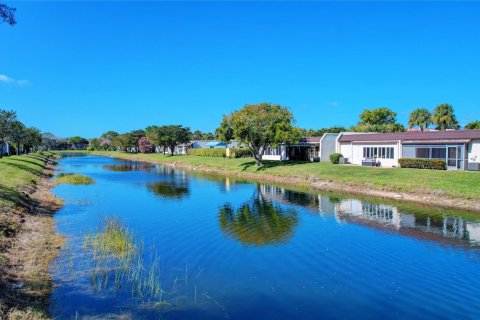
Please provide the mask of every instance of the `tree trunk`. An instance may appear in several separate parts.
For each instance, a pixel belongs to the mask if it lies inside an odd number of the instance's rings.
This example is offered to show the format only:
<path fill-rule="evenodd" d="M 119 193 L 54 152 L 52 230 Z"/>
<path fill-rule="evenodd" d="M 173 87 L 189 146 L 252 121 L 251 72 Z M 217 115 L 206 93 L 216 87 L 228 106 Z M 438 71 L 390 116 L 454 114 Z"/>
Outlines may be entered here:
<path fill-rule="evenodd" d="M 20 143 L 17 143 L 17 147 L 16 154 L 19 155 L 20 153 Z"/>
<path fill-rule="evenodd" d="M 3 152 L 4 142 L 0 142 L 0 160 L 3 156 Z"/>
<path fill-rule="evenodd" d="M 258 166 L 262 166 L 263 165 L 262 160 L 262 154 L 260 153 L 254 153 L 254 158 L 256 162 L 257 167 Z"/>

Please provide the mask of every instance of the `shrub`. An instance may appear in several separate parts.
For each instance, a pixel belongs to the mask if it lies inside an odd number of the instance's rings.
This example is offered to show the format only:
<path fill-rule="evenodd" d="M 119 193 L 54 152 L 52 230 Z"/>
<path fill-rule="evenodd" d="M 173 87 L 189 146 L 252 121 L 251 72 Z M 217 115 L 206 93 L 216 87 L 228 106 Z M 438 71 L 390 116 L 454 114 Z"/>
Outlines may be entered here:
<path fill-rule="evenodd" d="M 230 158 L 237 158 L 252 157 L 252 155 L 251 151 L 247 148 L 243 148 L 239 149 L 230 149 Z"/>
<path fill-rule="evenodd" d="M 88 151 L 94 151 L 94 147 L 93 146 L 89 146 L 85 149 Z"/>
<path fill-rule="evenodd" d="M 340 153 L 334 153 L 330 155 L 330 161 L 334 164 L 339 164 L 340 157 L 341 158 L 344 156 Z"/>
<path fill-rule="evenodd" d="M 141 137 L 139 140 L 138 145 L 140 154 L 141 153 L 152 153 L 154 150 L 154 146 L 152 142 L 145 137 Z"/>
<path fill-rule="evenodd" d="M 196 149 L 188 149 L 187 152 L 190 155 L 200 156 L 209 157 L 225 157 L 226 155 L 226 149 L 222 148 L 200 148 Z"/>
<path fill-rule="evenodd" d="M 409 168 L 426 169 L 441 170 L 445 170 L 447 169 L 446 162 L 445 160 L 431 159 L 427 159 L 407 158 L 403 158 L 398 160 L 401 168 Z"/>

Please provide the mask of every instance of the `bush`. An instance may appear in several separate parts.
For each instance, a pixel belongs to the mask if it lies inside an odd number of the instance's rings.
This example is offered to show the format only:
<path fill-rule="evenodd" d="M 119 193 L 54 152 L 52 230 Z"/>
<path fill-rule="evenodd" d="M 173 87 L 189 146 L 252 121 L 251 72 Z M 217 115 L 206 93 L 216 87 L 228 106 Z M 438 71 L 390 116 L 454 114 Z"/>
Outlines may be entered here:
<path fill-rule="evenodd" d="M 340 153 L 334 153 L 330 155 L 330 161 L 334 164 L 339 164 L 340 157 L 341 158 L 344 156 Z"/>
<path fill-rule="evenodd" d="M 447 169 L 446 162 L 445 160 L 431 159 L 427 159 L 407 158 L 403 158 L 398 160 L 401 168 L 409 168 L 426 169 L 441 170 L 445 170 Z"/>
<path fill-rule="evenodd" d="M 230 158 L 237 158 L 252 157 L 252 155 L 251 151 L 247 148 L 243 148 L 239 149 L 230 149 Z"/>
<path fill-rule="evenodd" d="M 94 151 L 94 147 L 93 146 L 89 146 L 85 149 L 88 151 Z"/>
<path fill-rule="evenodd" d="M 207 157 L 225 157 L 226 155 L 226 149 L 222 148 L 200 148 L 196 149 L 188 149 L 187 151 L 188 155 L 202 156 Z"/>

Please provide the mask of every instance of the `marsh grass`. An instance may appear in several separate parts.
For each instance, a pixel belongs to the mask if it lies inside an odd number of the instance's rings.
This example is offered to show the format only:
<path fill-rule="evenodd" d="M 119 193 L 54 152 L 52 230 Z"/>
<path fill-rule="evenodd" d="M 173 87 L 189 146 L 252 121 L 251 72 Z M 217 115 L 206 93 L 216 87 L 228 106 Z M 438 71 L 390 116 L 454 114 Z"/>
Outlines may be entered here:
<path fill-rule="evenodd" d="M 175 277 L 166 288 L 165 284 L 166 280 L 162 275 L 160 260 L 155 248 L 144 249 L 143 241 L 138 241 L 133 233 L 125 227 L 118 218 L 106 218 L 96 234 L 84 236 L 83 250 L 91 250 L 93 266 L 90 272 L 90 278 L 92 287 L 95 292 L 104 292 L 116 294 L 129 294 L 132 300 L 143 306 L 162 310 L 174 302 L 178 305 L 178 300 L 187 298 L 189 290 L 188 275 L 188 268 L 185 266 L 185 274 L 180 277 Z"/>
<path fill-rule="evenodd" d="M 55 181 L 56 184 L 63 184 L 82 185 L 86 185 L 91 184 L 95 182 L 95 180 L 87 176 L 79 174 L 67 173 L 61 173 L 56 176 Z"/>

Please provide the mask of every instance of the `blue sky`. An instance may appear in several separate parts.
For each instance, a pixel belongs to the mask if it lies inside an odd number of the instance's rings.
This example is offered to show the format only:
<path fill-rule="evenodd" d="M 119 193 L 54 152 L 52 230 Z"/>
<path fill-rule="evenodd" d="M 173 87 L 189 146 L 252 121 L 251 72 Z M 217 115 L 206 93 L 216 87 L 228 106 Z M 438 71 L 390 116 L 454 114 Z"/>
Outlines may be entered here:
<path fill-rule="evenodd" d="M 247 104 L 266 101 L 290 107 L 300 127 L 319 128 L 335 125 L 349 126 L 358 122 L 358 115 L 363 109 L 387 106 L 397 112 L 399 120 L 405 123 L 411 110 L 420 107 L 432 109 L 439 103 L 447 102 L 453 105 L 461 124 L 480 118 L 480 3 L 464 2 L 460 3 L 322 2 L 250 2 L 244 3 L 226 2 L 8 2 L 16 7 L 18 24 L 14 28 L 0 24 L 0 108 L 15 109 L 21 121 L 61 136 L 80 135 L 93 138 L 110 129 L 123 132 L 156 124 L 181 124 L 204 131 L 213 131 L 219 124 L 221 116 Z"/>

